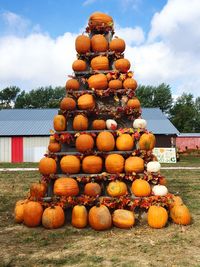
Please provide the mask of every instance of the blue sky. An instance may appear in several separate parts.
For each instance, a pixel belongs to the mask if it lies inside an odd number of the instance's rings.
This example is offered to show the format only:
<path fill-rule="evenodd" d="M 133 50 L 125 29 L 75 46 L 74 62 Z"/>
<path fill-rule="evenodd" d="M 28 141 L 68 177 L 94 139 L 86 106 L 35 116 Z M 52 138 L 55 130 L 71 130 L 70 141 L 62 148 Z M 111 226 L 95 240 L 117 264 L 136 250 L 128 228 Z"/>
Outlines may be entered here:
<path fill-rule="evenodd" d="M 96 11 L 106 12 L 114 18 L 116 35 L 124 39 L 126 43 L 125 57 L 130 60 L 132 69 L 139 84 L 150 85 L 158 85 L 163 82 L 170 85 L 174 96 L 180 96 L 183 92 L 192 93 L 195 97 L 199 96 L 200 78 L 200 29 L 199 25 L 200 17 L 200 0 L 84 0 L 76 0 L 72 1 L 62 0 L 0 0 L 0 89 L 13 85 L 18 86 L 22 89 L 28 91 L 43 86 L 64 86 L 68 75 L 72 74 L 72 63 L 76 58 L 75 45 L 75 37 L 83 32 L 90 14 Z"/>

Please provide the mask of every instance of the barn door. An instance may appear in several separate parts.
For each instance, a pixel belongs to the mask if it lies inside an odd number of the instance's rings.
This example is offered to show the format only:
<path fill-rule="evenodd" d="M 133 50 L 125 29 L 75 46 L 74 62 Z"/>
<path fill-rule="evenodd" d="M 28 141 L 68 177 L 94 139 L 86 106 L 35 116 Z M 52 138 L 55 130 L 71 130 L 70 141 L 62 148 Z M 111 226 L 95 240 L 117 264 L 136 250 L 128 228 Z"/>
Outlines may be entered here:
<path fill-rule="evenodd" d="M 18 162 L 23 162 L 23 137 L 12 137 L 12 161 L 13 163 Z"/>

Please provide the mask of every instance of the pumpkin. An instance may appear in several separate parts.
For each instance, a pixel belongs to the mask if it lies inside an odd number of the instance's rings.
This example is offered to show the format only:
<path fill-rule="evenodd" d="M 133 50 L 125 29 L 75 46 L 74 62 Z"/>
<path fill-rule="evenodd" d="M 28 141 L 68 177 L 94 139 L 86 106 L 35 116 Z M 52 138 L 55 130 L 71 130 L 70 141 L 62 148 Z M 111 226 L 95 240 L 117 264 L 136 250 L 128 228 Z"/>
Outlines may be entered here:
<path fill-rule="evenodd" d="M 122 81 L 117 79 L 113 79 L 115 80 L 110 80 L 108 86 L 110 89 L 117 90 L 122 88 Z"/>
<path fill-rule="evenodd" d="M 117 181 L 112 181 L 108 184 L 107 188 L 107 192 L 109 196 L 116 197 L 122 196 L 127 194 L 127 187 L 125 183 L 121 181 L 115 180 Z"/>
<path fill-rule="evenodd" d="M 117 209 L 113 212 L 112 217 L 112 219 L 114 226 L 119 227 L 117 228 L 127 229 L 131 228 L 134 225 L 135 221 L 135 217 L 133 211 L 126 210 L 122 209 Z"/>
<path fill-rule="evenodd" d="M 55 195 L 62 196 L 74 196 L 78 195 L 79 191 L 79 187 L 77 182 L 75 179 L 71 178 L 68 178 L 62 177 L 55 180 L 55 181 L 53 190 Z"/>
<path fill-rule="evenodd" d="M 91 75 L 88 80 L 89 89 L 90 88 L 94 88 L 96 90 L 102 90 L 107 89 L 108 85 L 108 83 L 107 78 L 105 74 L 100 73 L 100 74 Z"/>
<path fill-rule="evenodd" d="M 41 159 L 39 163 L 39 172 L 44 175 L 46 175 L 55 174 L 57 169 L 57 165 L 55 160 L 52 158 L 45 157 Z"/>
<path fill-rule="evenodd" d="M 159 182 L 160 185 L 167 185 L 167 179 L 164 177 L 160 177 Z"/>
<path fill-rule="evenodd" d="M 126 78 L 123 83 L 123 88 L 125 89 L 129 89 L 136 90 L 137 86 L 137 83 L 135 79 L 131 78 Z"/>
<path fill-rule="evenodd" d="M 109 70 L 109 61 L 107 57 L 105 56 L 97 56 L 93 58 L 90 63 L 91 65 L 92 70 Z"/>
<path fill-rule="evenodd" d="M 90 94 L 85 94 L 79 97 L 77 102 L 78 104 L 79 109 L 85 110 L 89 110 L 94 108 L 95 106 L 95 102 L 94 97 Z"/>
<path fill-rule="evenodd" d="M 73 98 L 69 97 L 64 97 L 60 103 L 60 109 L 62 110 L 66 110 L 66 111 L 70 110 L 74 110 L 76 107 L 76 102 Z"/>
<path fill-rule="evenodd" d="M 158 206 L 153 205 L 153 206 L 150 207 L 147 214 L 147 220 L 150 227 L 158 229 L 163 228 L 166 224 L 168 220 L 168 214 L 165 208 Z"/>
<path fill-rule="evenodd" d="M 66 125 L 67 125 L 65 116 L 63 115 L 57 115 L 55 116 L 54 117 L 53 122 L 54 130 L 57 131 L 65 131 L 66 129 Z"/>
<path fill-rule="evenodd" d="M 150 185 L 146 180 L 140 179 L 136 179 L 132 184 L 131 189 L 133 193 L 136 197 L 146 197 L 150 195 L 151 193 L 151 189 Z"/>
<path fill-rule="evenodd" d="M 118 53 L 123 53 L 126 47 L 125 41 L 123 39 L 116 37 L 114 39 L 113 38 L 109 44 L 109 48 L 110 50 L 115 52 Z"/>
<path fill-rule="evenodd" d="M 73 120 L 73 129 L 76 131 L 83 131 L 88 129 L 88 118 L 85 116 L 81 114 L 77 115 L 76 115 Z"/>
<path fill-rule="evenodd" d="M 30 201 L 24 205 L 24 224 L 29 227 L 35 227 L 39 225 L 40 225 L 42 218 L 43 210 L 42 205 L 38 202 L 32 201 Z"/>
<path fill-rule="evenodd" d="M 82 72 L 86 71 L 87 67 L 87 65 L 85 61 L 80 59 L 78 59 L 74 61 L 72 65 L 72 69 L 76 72 Z"/>
<path fill-rule="evenodd" d="M 161 167 L 160 163 L 157 161 L 151 161 L 147 163 L 147 172 L 152 172 L 150 173 L 155 172 L 159 172 Z"/>
<path fill-rule="evenodd" d="M 74 174 L 79 173 L 81 165 L 80 163 L 80 159 L 77 157 L 73 155 L 65 155 L 67 156 L 63 156 L 60 162 L 60 166 L 63 173 L 65 173 Z"/>
<path fill-rule="evenodd" d="M 95 196 L 95 197 L 101 194 L 101 187 L 98 183 L 94 182 L 90 182 L 86 184 L 84 188 L 84 194 L 90 196 Z"/>
<path fill-rule="evenodd" d="M 155 136 L 151 133 L 146 133 L 142 134 L 142 135 L 139 140 L 139 149 L 144 150 L 152 150 L 155 146 L 156 140 Z"/>
<path fill-rule="evenodd" d="M 72 210 L 72 216 L 71 223 L 74 227 L 79 228 L 83 228 L 87 226 L 88 216 L 87 210 L 85 206 L 83 205 L 75 205 Z"/>
<path fill-rule="evenodd" d="M 127 158 L 125 162 L 125 171 L 126 173 L 130 173 L 134 172 L 135 173 L 140 173 L 144 171 L 144 160 L 142 158 L 135 156 L 131 156 Z"/>
<path fill-rule="evenodd" d="M 98 206 L 100 207 L 94 206 L 89 210 L 89 215 L 88 217 L 90 226 L 94 229 L 99 231 L 100 230 L 106 230 L 110 228 L 111 228 L 112 224 L 112 218 L 109 209 L 105 206 L 103 205 Z"/>
<path fill-rule="evenodd" d="M 16 223 L 22 223 L 24 219 L 24 209 L 25 205 L 29 202 L 28 201 L 27 199 L 23 200 L 20 200 L 16 202 L 14 212 L 14 218 Z"/>
<path fill-rule="evenodd" d="M 132 137 L 128 134 L 124 133 L 117 137 L 116 141 L 116 145 L 117 149 L 121 151 L 125 150 L 129 151 L 133 149 L 134 143 L 134 141 Z"/>
<path fill-rule="evenodd" d="M 92 36 L 91 41 L 91 47 L 93 52 L 104 52 L 108 50 L 108 43 L 106 39 L 103 35 L 99 34 L 96 34 Z"/>
<path fill-rule="evenodd" d="M 94 146 L 94 140 L 92 136 L 88 134 L 83 134 L 79 135 L 76 139 L 75 145 L 77 150 L 80 152 L 84 152 L 92 150 Z"/>
<path fill-rule="evenodd" d="M 88 52 L 90 52 L 91 42 L 90 43 L 90 38 L 88 36 L 84 35 L 80 35 L 76 38 L 75 43 L 75 47 L 76 51 L 80 54 L 84 54 Z"/>
<path fill-rule="evenodd" d="M 30 195 L 32 199 L 36 199 L 37 200 L 43 198 L 45 196 L 47 189 L 47 184 L 43 182 L 38 182 L 40 183 L 32 183 L 30 187 Z"/>
<path fill-rule="evenodd" d="M 180 196 L 176 196 L 174 195 L 173 194 L 172 203 L 171 202 L 169 208 L 170 206 L 170 210 L 172 208 L 176 205 L 182 205 L 183 203 L 183 201 L 181 197 Z"/>
<path fill-rule="evenodd" d="M 115 69 L 121 72 L 127 72 L 130 68 L 131 65 L 129 60 L 124 58 L 120 58 L 122 59 L 117 59 L 114 63 L 114 65 Z"/>
<path fill-rule="evenodd" d="M 99 133 L 96 139 L 96 145 L 99 151 L 103 151 L 105 152 L 112 151 L 114 149 L 115 145 L 115 140 L 112 133 L 104 131 L 100 133 Z"/>
<path fill-rule="evenodd" d="M 50 141 L 48 147 L 49 152 L 55 153 L 60 151 L 61 149 L 61 144 L 53 137 L 55 136 L 51 136 L 50 139 Z"/>
<path fill-rule="evenodd" d="M 97 130 L 104 130 L 106 128 L 106 124 L 105 120 L 101 119 L 97 119 L 93 121 L 92 124 L 92 129 Z"/>
<path fill-rule="evenodd" d="M 59 206 L 52 206 L 54 207 L 49 207 L 44 210 L 42 217 L 42 224 L 45 228 L 50 229 L 55 229 L 60 227 L 64 225 L 65 219 L 65 215 L 63 209 Z"/>
<path fill-rule="evenodd" d="M 89 25 L 91 29 L 95 29 L 99 27 L 103 27 L 107 28 L 109 26 L 113 26 L 113 21 L 112 17 L 104 13 L 99 12 L 95 12 L 90 15 L 88 25 Z"/>
<path fill-rule="evenodd" d="M 163 185 L 156 185 L 152 187 L 152 193 L 157 196 L 163 196 L 167 195 L 168 191 L 167 187 Z"/>
<path fill-rule="evenodd" d="M 106 119 L 106 126 L 108 130 L 116 130 L 117 128 L 117 122 L 116 121 L 112 119 L 108 119 L 107 121 Z"/>
<path fill-rule="evenodd" d="M 74 78 L 70 79 L 67 81 L 65 86 L 66 90 L 79 90 L 80 86 L 80 85 L 77 79 L 72 79 Z"/>
<path fill-rule="evenodd" d="M 107 156 L 105 162 L 105 167 L 107 172 L 110 173 L 122 173 L 124 168 L 124 161 L 125 161 L 122 155 L 116 154 L 111 154 Z"/>
<path fill-rule="evenodd" d="M 133 98 L 128 100 L 127 105 L 127 107 L 130 107 L 136 109 L 140 109 L 141 105 L 139 99 L 135 97 Z"/>
<path fill-rule="evenodd" d="M 147 123 L 146 120 L 142 119 L 135 119 L 133 123 L 133 128 L 137 129 L 138 128 L 145 129 L 147 127 Z"/>
<path fill-rule="evenodd" d="M 90 155 L 92 156 L 88 156 L 84 157 L 84 158 L 82 162 L 82 169 L 84 173 L 90 173 L 88 174 L 96 173 L 100 173 L 102 171 L 102 167 L 103 163 L 102 158 L 98 156 L 96 156 Z"/>
<path fill-rule="evenodd" d="M 191 222 L 191 216 L 189 210 L 186 205 L 182 204 L 178 205 L 174 205 L 173 208 L 170 209 L 170 216 L 172 219 L 174 223 L 182 225 L 189 225 Z"/>

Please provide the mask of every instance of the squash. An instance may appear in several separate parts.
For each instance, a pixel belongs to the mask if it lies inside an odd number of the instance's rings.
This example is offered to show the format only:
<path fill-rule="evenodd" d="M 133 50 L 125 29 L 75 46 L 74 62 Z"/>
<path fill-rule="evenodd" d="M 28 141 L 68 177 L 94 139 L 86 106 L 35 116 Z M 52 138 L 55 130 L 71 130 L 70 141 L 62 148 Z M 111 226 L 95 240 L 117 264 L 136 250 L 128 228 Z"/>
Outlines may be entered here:
<path fill-rule="evenodd" d="M 147 163 L 147 172 L 151 172 L 149 173 L 155 172 L 159 172 L 161 167 L 160 163 L 157 161 L 151 161 Z"/>
<path fill-rule="evenodd" d="M 107 78 L 105 74 L 100 73 L 100 74 L 91 75 L 88 80 L 89 89 L 90 88 L 94 88 L 96 90 L 103 90 L 108 88 L 108 83 Z"/>
<path fill-rule="evenodd" d="M 97 197 L 95 196 L 101 195 L 101 187 L 98 183 L 94 182 L 90 182 L 86 184 L 84 188 L 84 194 L 88 196 L 92 196 Z"/>
<path fill-rule="evenodd" d="M 100 12 L 95 12 L 90 15 L 88 25 L 89 25 L 91 29 L 97 29 L 97 31 L 99 27 L 102 28 L 107 28 L 108 26 L 111 27 L 113 26 L 113 21 L 112 17 L 104 13 Z"/>
<path fill-rule="evenodd" d="M 84 205 L 75 205 L 72 210 L 72 216 L 71 223 L 74 227 L 79 228 L 83 228 L 87 226 L 88 216 L 87 210 Z"/>
<path fill-rule="evenodd" d="M 111 154 L 107 156 L 105 162 L 105 167 L 107 172 L 110 173 L 122 173 L 124 168 L 124 161 L 125 161 L 123 157 L 124 156 L 122 156 L 118 154 Z"/>
<path fill-rule="evenodd" d="M 80 59 L 78 59 L 74 61 L 72 65 L 72 69 L 76 72 L 83 72 L 87 70 L 87 65 L 85 61 Z"/>
<path fill-rule="evenodd" d="M 65 86 L 66 90 L 79 90 L 80 86 L 80 85 L 77 79 L 72 79 L 74 78 L 70 79 L 67 81 Z"/>
<path fill-rule="evenodd" d="M 130 107 L 136 109 L 140 109 L 141 105 L 139 99 L 135 97 L 133 98 L 128 100 L 127 105 L 127 107 Z"/>
<path fill-rule="evenodd" d="M 94 206 L 89 210 L 89 218 L 88 216 L 90 226 L 94 229 L 99 231 L 100 230 L 106 230 L 111 228 L 112 224 L 112 218 L 108 208 L 106 206 L 102 205 L 98 206 L 100 207 Z"/>
<path fill-rule="evenodd" d="M 38 200 L 44 197 L 46 193 L 47 189 L 47 184 L 43 182 L 38 182 L 40 183 L 32 183 L 30 187 L 30 193 L 31 199 Z"/>
<path fill-rule="evenodd" d="M 108 130 L 116 130 L 118 125 L 116 121 L 112 119 L 107 119 L 106 122 L 106 126 Z"/>
<path fill-rule="evenodd" d="M 48 147 L 49 152 L 55 153 L 60 151 L 61 149 L 61 144 L 56 140 L 54 136 L 50 136 L 50 139 Z"/>
<path fill-rule="evenodd" d="M 149 133 L 144 133 L 144 135 L 143 133 L 141 137 L 140 137 L 138 145 L 139 145 L 139 149 L 144 150 L 151 150 L 155 147 L 156 139 L 154 135 L 155 134 Z"/>
<path fill-rule="evenodd" d="M 85 116 L 81 114 L 77 115 L 76 115 L 73 120 L 73 129 L 76 131 L 83 131 L 88 129 L 88 118 Z"/>
<path fill-rule="evenodd" d="M 133 227 L 133 226 L 135 222 L 135 217 L 133 211 L 126 210 L 122 209 L 117 209 L 113 212 L 112 216 L 112 220 L 114 225 L 115 226 L 119 228 L 125 229 L 129 229 L 129 228 Z"/>
<path fill-rule="evenodd" d="M 134 143 L 134 141 L 132 137 L 128 134 L 124 133 L 117 137 L 116 141 L 116 145 L 117 149 L 121 151 L 125 150 L 129 151 L 133 149 Z"/>
<path fill-rule="evenodd" d="M 64 155 L 60 161 L 60 166 L 63 173 L 75 174 L 80 172 L 81 165 L 80 163 L 80 159 L 77 157 L 73 155 L 66 155 L 65 157 Z"/>
<path fill-rule="evenodd" d="M 99 133 L 96 139 L 96 145 L 99 151 L 103 151 L 105 152 L 112 151 L 114 149 L 115 145 L 115 140 L 112 133 L 104 131 L 100 133 Z"/>
<path fill-rule="evenodd" d="M 76 106 L 76 102 L 73 98 L 69 97 L 64 97 L 60 103 L 60 109 L 65 111 L 66 109 L 66 111 L 71 110 L 75 110 Z"/>
<path fill-rule="evenodd" d="M 88 134 L 83 134 L 79 135 L 76 139 L 75 145 L 77 150 L 80 152 L 86 152 L 92 150 L 94 146 L 94 140 L 92 136 Z"/>
<path fill-rule="evenodd" d="M 108 43 L 106 39 L 103 35 L 99 34 L 96 34 L 92 36 L 91 41 L 91 47 L 93 52 L 106 52 L 108 49 Z"/>
<path fill-rule="evenodd" d="M 92 71 L 93 70 L 109 70 L 109 61 L 107 57 L 105 56 L 97 56 L 92 59 L 90 64 L 91 64 Z"/>
<path fill-rule="evenodd" d="M 182 204 L 178 205 L 174 205 L 173 208 L 170 209 L 170 216 L 172 219 L 174 223 L 182 225 L 189 225 L 191 222 L 191 216 L 189 210 L 186 205 Z"/>
<path fill-rule="evenodd" d="M 76 38 L 75 43 L 75 47 L 76 51 L 80 54 L 84 54 L 90 52 L 91 42 L 90 43 L 90 38 L 88 36 L 84 35 L 80 35 Z"/>
<path fill-rule="evenodd" d="M 123 39 L 116 37 L 114 39 L 113 38 L 109 44 L 109 50 L 112 51 L 116 52 L 117 53 L 123 53 L 125 51 L 126 45 L 125 41 Z"/>
<path fill-rule="evenodd" d="M 98 156 L 91 155 L 89 156 L 84 157 L 83 161 L 82 162 L 82 169 L 84 173 L 90 173 L 88 174 L 96 173 L 100 173 L 102 170 L 103 163 L 102 158 Z"/>
<path fill-rule="evenodd" d="M 22 223 L 24 220 L 24 208 L 25 206 L 28 202 L 28 200 L 26 199 L 22 200 L 20 200 L 16 202 L 14 210 L 14 218 L 16 223 Z"/>
<path fill-rule="evenodd" d="M 125 89 L 129 89 L 136 90 L 137 86 L 138 86 L 136 80 L 132 78 L 126 78 L 123 83 L 123 88 Z"/>
<path fill-rule="evenodd" d="M 113 79 L 115 80 L 110 80 L 108 86 L 110 89 L 115 90 L 122 89 L 122 81 L 118 79 Z"/>
<path fill-rule="evenodd" d="M 55 116 L 54 117 L 53 122 L 54 130 L 57 131 L 64 131 L 66 130 L 66 126 L 67 124 L 66 119 L 64 115 L 57 115 Z"/>
<path fill-rule="evenodd" d="M 119 58 L 121 59 L 117 59 L 114 63 L 114 68 L 119 71 L 122 72 L 127 72 L 130 68 L 131 65 L 129 60 L 124 58 Z"/>
<path fill-rule="evenodd" d="M 136 197 L 146 197 L 150 195 L 151 193 L 151 189 L 150 185 L 146 180 L 140 179 L 136 179 L 132 184 L 131 189 L 133 193 Z"/>
<path fill-rule="evenodd" d="M 50 229 L 55 229 L 60 227 L 64 225 L 65 219 L 65 215 L 63 209 L 59 206 L 53 206 L 45 209 L 42 216 L 42 224 L 45 228 Z"/>
<path fill-rule="evenodd" d="M 145 129 L 147 127 L 147 123 L 146 120 L 142 119 L 135 119 L 133 123 L 133 128 L 136 129 L 140 128 L 141 129 Z"/>
<path fill-rule="evenodd" d="M 104 130 L 106 128 L 106 124 L 105 120 L 101 119 L 97 119 L 93 121 L 92 124 L 92 129 L 95 130 Z"/>
<path fill-rule="evenodd" d="M 125 162 L 125 172 L 128 173 L 140 173 L 144 171 L 144 160 L 142 158 L 135 156 L 131 156 L 127 158 Z"/>
<path fill-rule="evenodd" d="M 163 196 L 167 195 L 168 191 L 167 187 L 163 185 L 154 185 L 152 188 L 152 193 L 157 196 Z"/>
<path fill-rule="evenodd" d="M 158 206 L 153 205 L 153 206 L 150 207 L 147 214 L 147 220 L 150 227 L 158 229 L 163 228 L 166 224 L 168 220 L 168 214 L 165 208 Z"/>
<path fill-rule="evenodd" d="M 90 94 L 83 94 L 83 95 L 79 97 L 77 102 L 78 104 L 79 109 L 85 110 L 89 110 L 94 109 L 95 105 L 95 101 L 93 96 Z"/>
<path fill-rule="evenodd" d="M 112 181 L 108 184 L 107 188 L 107 192 L 109 196 L 116 197 L 122 196 L 127 194 L 128 190 L 127 192 L 127 186 L 124 182 L 116 180 L 117 181 Z"/>
<path fill-rule="evenodd" d="M 72 178 L 68 178 L 62 177 L 55 180 L 55 181 L 53 190 L 55 195 L 62 196 L 75 196 L 79 194 L 79 188 L 78 184 L 76 180 Z"/>
<path fill-rule="evenodd" d="M 39 165 L 39 172 L 44 175 L 46 175 L 55 174 L 57 170 L 57 166 L 56 161 L 52 158 L 44 157 L 40 160 Z"/>
<path fill-rule="evenodd" d="M 42 205 L 38 202 L 32 201 L 30 201 L 24 205 L 24 215 L 23 213 L 24 219 L 24 224 L 29 227 L 35 227 L 41 224 L 42 217 L 43 211 Z"/>

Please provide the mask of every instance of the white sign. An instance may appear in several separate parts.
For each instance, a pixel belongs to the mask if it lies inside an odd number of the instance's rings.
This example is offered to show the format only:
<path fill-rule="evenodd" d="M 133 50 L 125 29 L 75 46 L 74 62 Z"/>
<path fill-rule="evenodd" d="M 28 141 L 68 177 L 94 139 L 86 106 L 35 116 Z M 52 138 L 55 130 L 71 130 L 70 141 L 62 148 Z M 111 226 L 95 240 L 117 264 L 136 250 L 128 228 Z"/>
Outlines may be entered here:
<path fill-rule="evenodd" d="M 157 158 L 160 163 L 176 163 L 176 149 L 174 148 L 154 148 L 153 151 L 153 153 Z"/>

